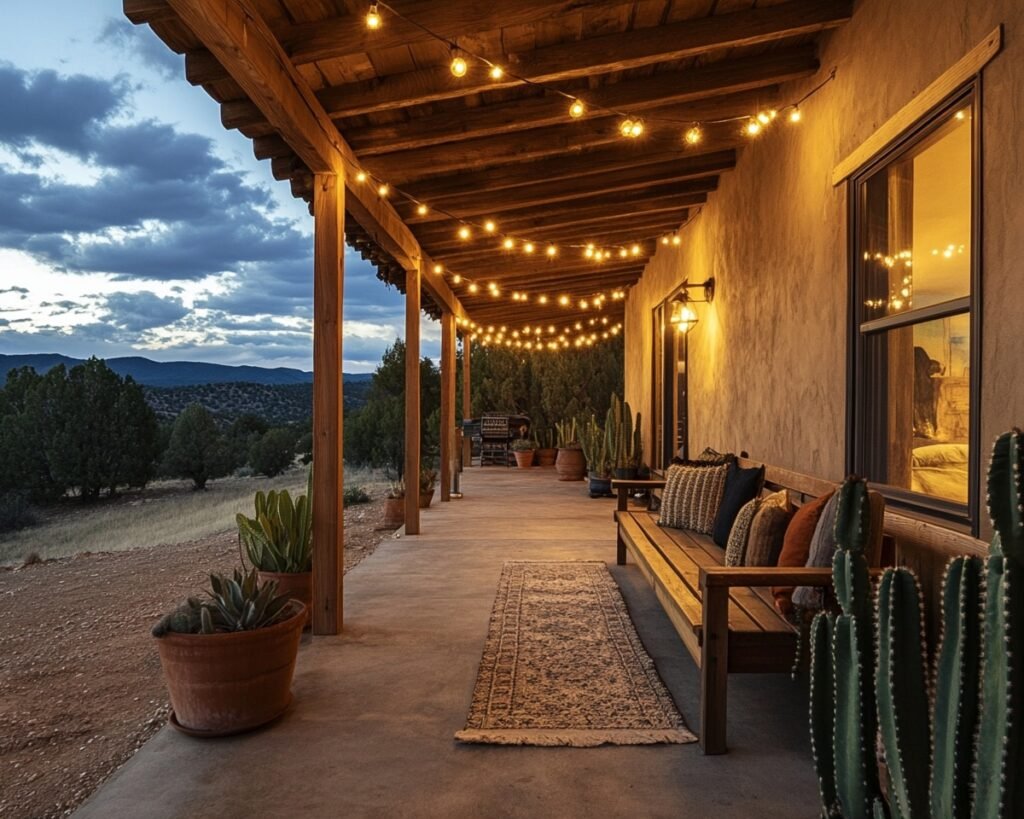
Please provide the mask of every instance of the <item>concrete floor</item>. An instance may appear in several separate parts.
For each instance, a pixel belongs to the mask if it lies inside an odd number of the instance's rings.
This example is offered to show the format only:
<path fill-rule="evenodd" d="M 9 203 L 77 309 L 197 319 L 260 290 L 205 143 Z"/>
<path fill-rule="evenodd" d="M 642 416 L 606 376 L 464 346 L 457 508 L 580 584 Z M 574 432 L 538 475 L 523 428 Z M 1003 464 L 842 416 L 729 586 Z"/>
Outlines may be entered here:
<path fill-rule="evenodd" d="M 794 682 L 784 675 L 749 675 L 730 678 L 729 755 L 704 758 L 697 744 L 613 747 L 591 749 L 463 746 L 452 735 L 464 725 L 502 563 L 507 559 L 602 559 L 610 562 L 641 637 L 692 730 L 699 730 L 699 681 L 693 664 L 636 566 L 614 566 L 613 502 L 585 498 L 582 483 L 559 483 L 550 469 L 519 470 L 490 467 L 468 470 L 463 479 L 465 498 L 424 511 L 421 536 L 388 540 L 346 577 L 346 634 L 336 638 L 317 638 L 301 648 L 291 711 L 275 725 L 253 734 L 223 740 L 197 740 L 165 727 L 76 813 L 82 817 L 405 817 L 814 817 L 817 799 L 806 729 L 805 681 Z"/>

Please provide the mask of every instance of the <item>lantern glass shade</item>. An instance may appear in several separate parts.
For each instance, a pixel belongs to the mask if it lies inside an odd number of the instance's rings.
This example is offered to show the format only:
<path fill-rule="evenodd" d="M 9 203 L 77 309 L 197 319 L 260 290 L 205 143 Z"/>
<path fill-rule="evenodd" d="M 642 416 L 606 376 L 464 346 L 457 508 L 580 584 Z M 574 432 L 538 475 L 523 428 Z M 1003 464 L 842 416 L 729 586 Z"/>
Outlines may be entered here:
<path fill-rule="evenodd" d="M 698 321 L 698 317 L 693 309 L 686 301 L 680 300 L 676 300 L 672 302 L 672 309 L 669 321 L 674 326 L 681 332 L 688 333 Z"/>

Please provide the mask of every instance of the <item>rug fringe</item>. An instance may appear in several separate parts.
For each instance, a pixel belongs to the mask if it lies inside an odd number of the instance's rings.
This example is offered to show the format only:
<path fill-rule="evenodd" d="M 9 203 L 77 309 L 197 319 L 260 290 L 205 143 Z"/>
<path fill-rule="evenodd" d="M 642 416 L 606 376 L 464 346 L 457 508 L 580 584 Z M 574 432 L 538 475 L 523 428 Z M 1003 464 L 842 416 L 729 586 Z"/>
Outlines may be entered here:
<path fill-rule="evenodd" d="M 696 742 L 698 737 L 686 730 L 642 730 L 638 729 L 576 730 L 571 729 L 558 731 L 535 729 L 480 730 L 476 729 L 466 729 L 455 733 L 455 740 L 469 744 L 489 744 L 552 747 L 594 747 L 602 745 L 683 744 Z"/>

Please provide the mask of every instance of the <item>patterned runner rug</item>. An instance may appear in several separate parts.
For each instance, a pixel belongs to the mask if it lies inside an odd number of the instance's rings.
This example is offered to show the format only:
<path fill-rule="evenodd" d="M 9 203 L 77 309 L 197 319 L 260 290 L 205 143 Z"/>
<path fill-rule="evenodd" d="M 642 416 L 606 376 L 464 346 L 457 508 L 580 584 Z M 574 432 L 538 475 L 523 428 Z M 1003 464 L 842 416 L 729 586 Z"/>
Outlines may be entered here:
<path fill-rule="evenodd" d="M 603 562 L 513 562 L 504 564 L 466 727 L 455 735 L 459 741 L 470 743 L 590 747 L 605 744 L 693 743 L 697 738 L 689 731 L 636 632 L 615 581 Z"/>

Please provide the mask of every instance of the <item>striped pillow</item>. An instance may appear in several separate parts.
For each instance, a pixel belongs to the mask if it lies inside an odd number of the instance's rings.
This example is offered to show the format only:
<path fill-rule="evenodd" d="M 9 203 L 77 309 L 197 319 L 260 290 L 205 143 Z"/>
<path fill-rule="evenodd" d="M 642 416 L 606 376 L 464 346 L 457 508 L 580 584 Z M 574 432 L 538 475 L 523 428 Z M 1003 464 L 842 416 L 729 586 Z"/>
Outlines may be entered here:
<path fill-rule="evenodd" d="M 662 494 L 660 526 L 685 529 L 704 534 L 711 534 L 717 512 L 723 495 L 728 465 L 672 466 L 667 473 L 665 486 Z"/>
<path fill-rule="evenodd" d="M 726 545 L 724 559 L 724 566 L 740 566 L 744 565 L 748 539 L 753 520 L 761 504 L 760 498 L 754 498 L 741 507 L 733 523 Z"/>

